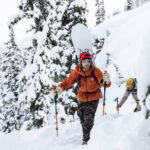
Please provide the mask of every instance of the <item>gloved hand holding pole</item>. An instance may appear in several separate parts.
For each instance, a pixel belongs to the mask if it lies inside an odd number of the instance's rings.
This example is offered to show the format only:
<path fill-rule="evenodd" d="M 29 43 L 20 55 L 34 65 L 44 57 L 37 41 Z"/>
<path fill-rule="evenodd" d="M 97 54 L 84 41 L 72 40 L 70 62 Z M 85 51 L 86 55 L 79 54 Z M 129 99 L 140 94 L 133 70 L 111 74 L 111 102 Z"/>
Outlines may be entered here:
<path fill-rule="evenodd" d="M 109 73 L 108 74 L 106 70 L 103 74 L 103 78 L 104 88 L 104 92 L 103 105 L 103 111 L 102 115 L 104 116 L 105 112 L 105 102 L 106 88 L 107 84 L 111 83 L 110 82 L 110 78 Z"/>
<path fill-rule="evenodd" d="M 118 97 L 113 100 L 117 103 L 116 109 L 119 115 L 119 111 L 120 107 L 118 101 Z"/>
<path fill-rule="evenodd" d="M 55 109 L 56 123 L 56 134 L 58 137 L 58 122 L 57 113 L 58 115 L 57 106 L 57 101 L 58 95 L 60 95 L 63 91 L 61 87 L 53 87 L 51 90 L 51 95 L 55 96 L 54 97 L 55 105 Z"/>

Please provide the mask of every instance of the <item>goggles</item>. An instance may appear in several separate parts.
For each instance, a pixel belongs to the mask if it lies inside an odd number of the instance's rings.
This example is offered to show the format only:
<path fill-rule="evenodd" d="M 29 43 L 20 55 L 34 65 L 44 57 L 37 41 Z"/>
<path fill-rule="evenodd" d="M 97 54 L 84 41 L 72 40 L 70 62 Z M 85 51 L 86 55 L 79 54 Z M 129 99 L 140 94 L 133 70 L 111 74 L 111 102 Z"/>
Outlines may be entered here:
<path fill-rule="evenodd" d="M 82 62 L 85 63 L 91 63 L 91 59 L 83 59 Z"/>

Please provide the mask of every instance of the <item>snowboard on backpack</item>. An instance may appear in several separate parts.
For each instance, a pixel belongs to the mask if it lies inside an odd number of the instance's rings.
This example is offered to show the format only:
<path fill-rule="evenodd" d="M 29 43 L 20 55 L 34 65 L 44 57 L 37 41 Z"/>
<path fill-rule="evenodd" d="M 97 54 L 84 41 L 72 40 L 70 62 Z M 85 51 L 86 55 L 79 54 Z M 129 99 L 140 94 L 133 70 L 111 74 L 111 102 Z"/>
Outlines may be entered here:
<path fill-rule="evenodd" d="M 91 35 L 88 28 L 84 25 L 79 23 L 77 24 L 76 25 L 72 27 L 71 36 L 71 40 L 72 38 L 73 45 L 75 49 L 76 53 L 79 59 L 80 54 L 83 52 L 89 52 L 92 57 L 93 55 L 92 40 Z"/>

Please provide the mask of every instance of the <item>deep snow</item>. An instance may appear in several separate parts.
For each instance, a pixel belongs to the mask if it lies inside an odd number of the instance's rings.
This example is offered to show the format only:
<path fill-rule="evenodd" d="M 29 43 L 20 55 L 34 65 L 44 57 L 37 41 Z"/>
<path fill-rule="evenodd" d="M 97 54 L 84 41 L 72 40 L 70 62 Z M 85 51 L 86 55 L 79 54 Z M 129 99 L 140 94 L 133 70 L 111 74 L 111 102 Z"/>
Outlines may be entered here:
<path fill-rule="evenodd" d="M 150 120 L 144 120 L 144 111 L 133 113 L 133 109 L 135 108 L 135 103 L 131 95 L 129 98 L 119 111 L 119 116 L 115 109 L 116 104 L 113 100 L 117 97 L 121 98 L 125 90 L 125 83 L 118 87 L 118 77 L 115 71 L 113 64 L 116 64 L 119 68 L 124 80 L 125 80 L 129 77 L 136 77 L 138 81 L 138 85 L 139 89 L 138 94 L 142 100 L 146 92 L 146 88 L 150 85 L 150 81 L 148 77 L 150 76 L 150 71 L 148 68 L 148 64 L 150 64 L 150 53 L 149 49 L 150 45 L 149 42 L 150 16 L 149 18 L 150 10 L 150 2 L 141 7 L 114 17 L 106 21 L 95 29 L 92 30 L 93 36 L 102 37 L 106 38 L 105 44 L 103 50 L 103 52 L 98 55 L 96 59 L 96 65 L 103 70 L 107 70 L 110 73 L 112 84 L 110 88 L 106 90 L 106 105 L 105 109 L 107 114 L 108 115 L 102 116 L 102 98 L 101 100 L 96 113 L 95 120 L 95 124 L 92 130 L 91 135 L 91 139 L 86 147 L 81 145 L 82 135 L 81 128 L 79 120 L 75 122 L 69 123 L 62 125 L 59 124 L 59 137 L 56 137 L 55 125 L 54 124 L 38 130 L 26 131 L 23 130 L 19 132 L 15 131 L 9 134 L 5 135 L 2 133 L 0 133 L 0 150 L 45 150 L 49 149 L 54 150 L 63 150 L 70 149 L 72 150 L 81 149 L 92 150 L 90 149 L 99 150 L 150 150 Z M 106 53 L 110 53 L 111 63 L 106 69 Z M 108 36 L 107 34 L 109 29 L 110 35 Z M 147 100 L 150 100 L 149 96 Z"/>

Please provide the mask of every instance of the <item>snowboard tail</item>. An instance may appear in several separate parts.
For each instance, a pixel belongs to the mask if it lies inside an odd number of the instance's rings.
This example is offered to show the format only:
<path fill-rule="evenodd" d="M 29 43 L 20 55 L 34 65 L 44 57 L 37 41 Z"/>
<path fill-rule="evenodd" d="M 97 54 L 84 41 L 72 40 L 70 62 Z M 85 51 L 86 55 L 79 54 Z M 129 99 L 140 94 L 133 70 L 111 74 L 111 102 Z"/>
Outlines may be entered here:
<path fill-rule="evenodd" d="M 91 53 L 89 54 L 93 56 L 92 40 L 90 32 L 88 28 L 84 25 L 79 23 L 72 27 L 71 36 L 71 37 L 73 44 L 74 47 L 77 55 L 79 59 L 80 54 L 83 52 L 87 52 Z"/>

